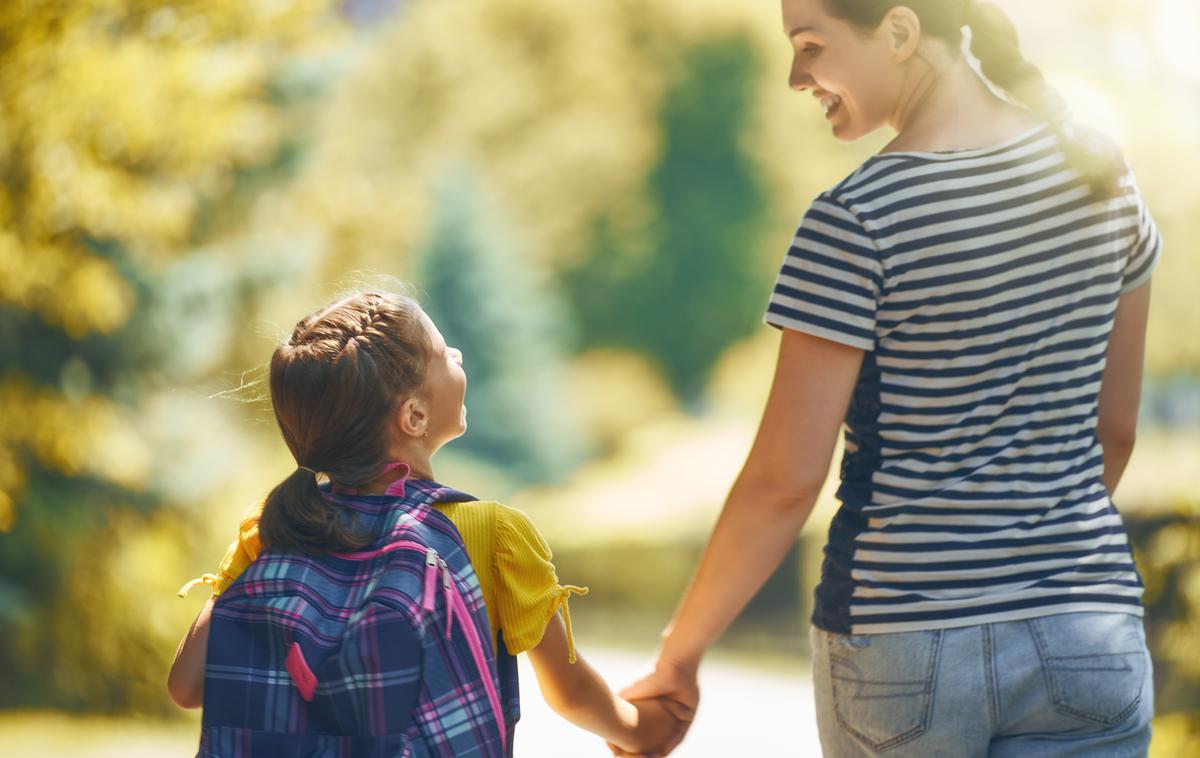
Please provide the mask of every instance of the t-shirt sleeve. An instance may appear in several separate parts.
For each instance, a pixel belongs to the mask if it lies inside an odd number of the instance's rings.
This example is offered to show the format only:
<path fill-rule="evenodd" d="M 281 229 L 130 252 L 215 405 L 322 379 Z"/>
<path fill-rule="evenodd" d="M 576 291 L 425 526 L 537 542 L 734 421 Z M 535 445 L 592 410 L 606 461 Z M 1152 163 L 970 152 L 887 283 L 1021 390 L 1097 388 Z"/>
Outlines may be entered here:
<path fill-rule="evenodd" d="M 770 300 L 764 320 L 768 325 L 796 330 L 869 351 L 874 349 L 876 316 L 879 294 L 883 281 L 883 270 L 874 242 L 854 213 L 827 194 L 816 199 L 806 214 L 786 255 Z"/>
<path fill-rule="evenodd" d="M 586 588 L 560 584 L 554 567 L 551 549 L 524 512 L 501 505 L 497 508 L 495 562 L 497 615 L 506 647 L 513 655 L 529 650 L 541 642 L 547 623 L 561 609 L 566 623 L 571 660 L 575 660 L 568 604 L 570 593 L 586 594 Z"/>
<path fill-rule="evenodd" d="M 237 538 L 230 544 L 220 564 L 217 583 L 214 587 L 214 595 L 218 595 L 230 586 L 263 551 L 259 534 L 259 525 L 265 500 L 251 507 L 240 524 Z"/>
<path fill-rule="evenodd" d="M 1132 187 L 1132 193 L 1137 211 L 1137 226 L 1135 238 L 1124 266 L 1121 289 L 1123 295 L 1145 284 L 1149 280 L 1161 257 L 1162 241 L 1153 219 L 1131 173 L 1125 179 Z"/>
<path fill-rule="evenodd" d="M 179 597 L 185 597 L 193 587 L 199 584 L 205 584 L 212 588 L 212 597 L 219 597 L 258 556 L 262 550 L 258 529 L 265 500 L 250 507 L 240 524 L 237 536 L 229 545 L 219 565 L 217 573 L 207 573 L 186 583 L 178 592 Z"/>

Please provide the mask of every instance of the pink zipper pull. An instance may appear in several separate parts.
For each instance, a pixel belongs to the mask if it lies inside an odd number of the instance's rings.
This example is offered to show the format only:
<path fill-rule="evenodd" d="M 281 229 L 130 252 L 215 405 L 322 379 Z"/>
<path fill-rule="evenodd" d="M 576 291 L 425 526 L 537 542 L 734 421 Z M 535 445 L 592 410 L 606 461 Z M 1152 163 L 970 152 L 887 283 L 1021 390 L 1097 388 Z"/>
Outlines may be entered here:
<path fill-rule="evenodd" d="M 424 588 L 423 593 L 422 606 L 425 611 L 430 611 L 434 610 L 436 603 L 436 597 L 434 584 L 440 559 L 433 548 L 427 548 L 426 557 L 426 566 L 424 576 Z"/>
<path fill-rule="evenodd" d="M 480 636 L 471 616 L 471 612 L 457 586 L 453 585 L 444 561 L 440 561 L 445 571 L 443 578 L 446 593 L 448 622 L 447 631 L 449 636 L 451 614 L 456 614 L 459 625 L 465 636 L 495 715 L 501 734 L 502 743 L 507 745 L 507 731 L 497 689 L 492 676 L 492 669 L 488 664 L 483 641 Z"/>
<path fill-rule="evenodd" d="M 449 569 L 445 561 L 439 558 L 438 560 L 442 571 L 443 589 L 447 615 L 445 637 L 448 642 L 451 638 L 455 607 L 452 596 L 454 589 Z M 460 626 L 463 622 L 462 619 L 459 619 Z"/>

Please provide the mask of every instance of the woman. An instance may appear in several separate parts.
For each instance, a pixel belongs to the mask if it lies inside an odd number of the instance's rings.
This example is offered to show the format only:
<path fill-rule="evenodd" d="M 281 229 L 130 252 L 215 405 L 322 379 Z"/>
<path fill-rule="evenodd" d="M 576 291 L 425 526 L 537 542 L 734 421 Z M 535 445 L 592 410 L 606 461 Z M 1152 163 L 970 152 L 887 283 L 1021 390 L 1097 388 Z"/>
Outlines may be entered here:
<path fill-rule="evenodd" d="M 812 203 L 784 263 L 765 320 L 783 331 L 774 382 L 756 439 L 664 641 L 654 672 L 624 692 L 628 697 L 665 697 L 689 717 L 699 701 L 696 673 L 702 656 L 779 564 L 810 512 L 827 472 L 840 426 L 846 426 L 838 512 L 831 526 L 811 630 L 818 724 L 825 756 L 991 756 L 1140 755 L 1147 749 L 1152 711 L 1151 670 L 1142 627 L 1141 589 L 1122 522 L 1110 499 L 1131 453 L 1139 399 L 1151 272 L 1159 256 L 1159 237 L 1117 149 L 1068 127 L 1057 98 L 1020 52 L 1012 26 L 996 6 L 960 0 L 783 0 L 784 29 L 795 50 L 789 85 L 818 99 L 837 139 L 852 140 L 886 126 L 898 133 L 890 145 Z M 979 70 L 962 54 L 964 27 Z"/>

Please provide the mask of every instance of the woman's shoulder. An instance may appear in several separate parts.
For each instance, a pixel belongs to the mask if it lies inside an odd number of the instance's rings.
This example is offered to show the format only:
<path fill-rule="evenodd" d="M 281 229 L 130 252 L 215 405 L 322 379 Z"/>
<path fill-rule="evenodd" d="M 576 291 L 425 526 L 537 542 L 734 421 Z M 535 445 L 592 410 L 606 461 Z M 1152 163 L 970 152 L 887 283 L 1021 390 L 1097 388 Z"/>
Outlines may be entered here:
<path fill-rule="evenodd" d="M 916 168 L 913 162 L 900 154 L 876 154 L 868 158 L 840 180 L 817 195 L 810 205 L 810 211 L 831 208 L 850 217 L 855 216 L 864 200 L 868 200 L 879 189 L 903 180 L 904 174 Z"/>

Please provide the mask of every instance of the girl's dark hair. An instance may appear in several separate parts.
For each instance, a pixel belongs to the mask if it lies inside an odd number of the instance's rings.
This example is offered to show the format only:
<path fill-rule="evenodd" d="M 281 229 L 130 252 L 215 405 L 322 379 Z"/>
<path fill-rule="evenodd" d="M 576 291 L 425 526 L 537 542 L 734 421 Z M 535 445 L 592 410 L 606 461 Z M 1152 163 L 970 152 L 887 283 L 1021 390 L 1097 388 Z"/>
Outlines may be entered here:
<path fill-rule="evenodd" d="M 345 510 L 323 497 L 314 472 L 320 472 L 341 486 L 361 486 L 375 478 L 386 464 L 388 420 L 400 402 L 420 387 L 433 350 L 427 333 L 420 320 L 420 308 L 413 300 L 396 294 L 365 292 L 351 295 L 300 321 L 288 339 L 275 350 L 270 363 L 270 386 L 273 409 L 285 441 L 299 467 L 269 493 L 262 512 L 259 531 L 264 546 L 291 548 L 309 552 L 342 552 L 358 549 L 370 542 L 373 536 L 357 532 Z"/>
<path fill-rule="evenodd" d="M 1124 162 L 1115 147 L 1106 139 L 1070 135 L 1066 133 L 1067 110 L 1065 102 L 1046 81 L 1041 71 L 1024 57 L 1020 49 L 1017 32 L 1004 11 L 993 3 L 975 0 L 823 0 L 830 15 L 847 21 L 863 30 L 875 30 L 893 7 L 908 7 L 919 17 L 923 33 L 944 40 L 955 53 L 962 48 L 962 26 L 971 29 L 971 52 L 979 61 L 982 72 L 990 82 L 1052 126 L 1059 138 L 1070 165 L 1081 173 L 1095 195 L 1109 197 L 1116 193 Z"/>

